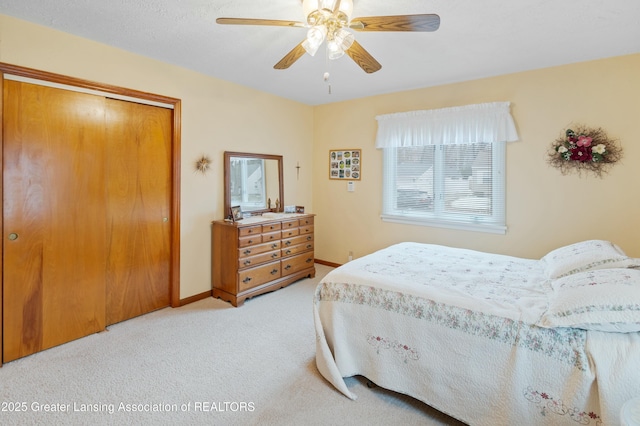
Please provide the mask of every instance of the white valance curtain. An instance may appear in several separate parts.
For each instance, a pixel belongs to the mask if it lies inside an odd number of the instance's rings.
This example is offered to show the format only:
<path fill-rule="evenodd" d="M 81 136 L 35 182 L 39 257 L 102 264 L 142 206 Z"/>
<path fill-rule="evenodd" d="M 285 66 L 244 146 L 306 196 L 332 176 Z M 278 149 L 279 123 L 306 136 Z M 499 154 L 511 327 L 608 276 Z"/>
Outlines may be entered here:
<path fill-rule="evenodd" d="M 510 102 L 495 102 L 440 109 L 414 111 L 377 116 L 378 128 L 376 143 L 376 148 L 400 147 L 445 144 L 491 143 L 502 141 L 510 142 L 518 140 L 516 128 L 510 112 Z"/>

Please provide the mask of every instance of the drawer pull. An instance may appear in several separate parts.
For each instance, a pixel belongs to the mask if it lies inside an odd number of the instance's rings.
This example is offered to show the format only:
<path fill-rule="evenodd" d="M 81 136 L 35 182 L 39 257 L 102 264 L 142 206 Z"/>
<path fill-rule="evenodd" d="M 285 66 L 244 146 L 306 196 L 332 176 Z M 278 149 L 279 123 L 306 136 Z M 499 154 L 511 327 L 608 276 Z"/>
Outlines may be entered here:
<path fill-rule="evenodd" d="M 277 258 L 278 256 L 278 254 L 276 253 L 274 253 L 270 256 L 273 258 Z"/>
<path fill-rule="evenodd" d="M 278 269 L 273 269 L 271 272 L 272 275 L 274 275 L 278 273 Z"/>
<path fill-rule="evenodd" d="M 308 249 L 312 248 L 313 246 L 310 244 L 309 244 L 305 247 Z"/>
<path fill-rule="evenodd" d="M 273 249 L 278 248 L 278 244 L 272 244 L 272 246 L 271 246 Z"/>
<path fill-rule="evenodd" d="M 243 281 L 243 283 L 247 283 L 251 281 L 253 279 L 250 277 L 246 277 Z"/>
<path fill-rule="evenodd" d="M 288 254 L 286 255 L 291 254 L 291 250 L 286 250 L 285 254 Z"/>
<path fill-rule="evenodd" d="M 312 238 L 312 236 L 307 236 L 307 240 L 310 241 Z"/>
<path fill-rule="evenodd" d="M 252 263 L 251 262 L 250 260 L 245 260 L 244 263 L 244 265 L 248 265 Z"/>
<path fill-rule="evenodd" d="M 246 256 L 247 255 L 251 254 L 251 250 L 246 250 L 243 252 Z"/>
<path fill-rule="evenodd" d="M 286 240 L 285 245 L 287 245 L 287 246 L 291 244 L 291 241 L 287 241 Z"/>
<path fill-rule="evenodd" d="M 283 268 L 286 270 L 292 269 L 290 268 L 293 266 L 290 265 L 288 265 Z"/>
<path fill-rule="evenodd" d="M 308 258 L 306 261 L 306 263 L 314 262 L 313 261 L 313 259 L 312 258 Z"/>
<path fill-rule="evenodd" d="M 249 244 L 253 244 L 253 240 L 249 240 L 248 243 Z"/>
<path fill-rule="evenodd" d="M 248 231 L 249 234 L 253 233 L 253 231 L 254 230 L 250 229 Z"/>

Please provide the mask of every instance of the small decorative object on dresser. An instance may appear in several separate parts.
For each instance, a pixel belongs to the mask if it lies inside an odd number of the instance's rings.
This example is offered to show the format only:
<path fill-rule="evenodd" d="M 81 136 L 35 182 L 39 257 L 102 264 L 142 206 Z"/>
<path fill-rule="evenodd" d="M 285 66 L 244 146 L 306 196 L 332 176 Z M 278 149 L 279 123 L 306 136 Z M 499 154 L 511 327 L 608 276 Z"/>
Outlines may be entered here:
<path fill-rule="evenodd" d="M 250 217 L 240 222 L 216 221 L 212 222 L 212 278 L 213 296 L 228 301 L 234 306 L 240 306 L 246 299 L 284 287 L 302 278 L 315 276 L 314 255 L 314 214 L 304 214 L 264 213 L 263 216 Z"/>
<path fill-rule="evenodd" d="M 230 208 L 231 212 L 231 218 L 235 223 L 235 221 L 243 219 L 243 214 L 241 208 L 241 206 L 234 206 Z"/>

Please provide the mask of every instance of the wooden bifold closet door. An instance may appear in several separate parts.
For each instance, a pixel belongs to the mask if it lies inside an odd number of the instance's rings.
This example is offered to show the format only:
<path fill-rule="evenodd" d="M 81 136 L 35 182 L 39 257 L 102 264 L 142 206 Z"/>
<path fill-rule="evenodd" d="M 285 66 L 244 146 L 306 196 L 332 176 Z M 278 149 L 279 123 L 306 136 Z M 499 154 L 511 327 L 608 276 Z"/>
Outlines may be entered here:
<path fill-rule="evenodd" d="M 172 111 L 168 109 L 134 103 L 107 99 L 107 165 L 108 259 L 106 324 L 110 325 L 169 305 L 169 277 L 170 227 L 168 221 L 170 210 L 171 131 Z"/>
<path fill-rule="evenodd" d="M 3 363 L 106 329 L 107 325 L 169 305 L 169 225 L 171 110 L 22 82 L 5 81 L 3 97 L 3 193 L 3 251 Z"/>

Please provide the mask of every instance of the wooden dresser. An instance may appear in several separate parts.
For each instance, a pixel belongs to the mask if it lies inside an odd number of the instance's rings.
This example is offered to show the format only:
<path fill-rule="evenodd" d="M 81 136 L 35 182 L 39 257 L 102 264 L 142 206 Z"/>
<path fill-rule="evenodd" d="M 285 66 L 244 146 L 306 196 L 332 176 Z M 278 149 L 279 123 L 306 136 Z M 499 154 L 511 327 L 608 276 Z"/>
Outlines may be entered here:
<path fill-rule="evenodd" d="M 284 287 L 302 278 L 315 276 L 314 255 L 314 214 L 265 214 L 265 216 L 252 217 L 235 222 L 221 221 L 212 221 L 212 278 L 213 296 L 228 301 L 234 306 L 239 306 L 248 298 Z"/>

